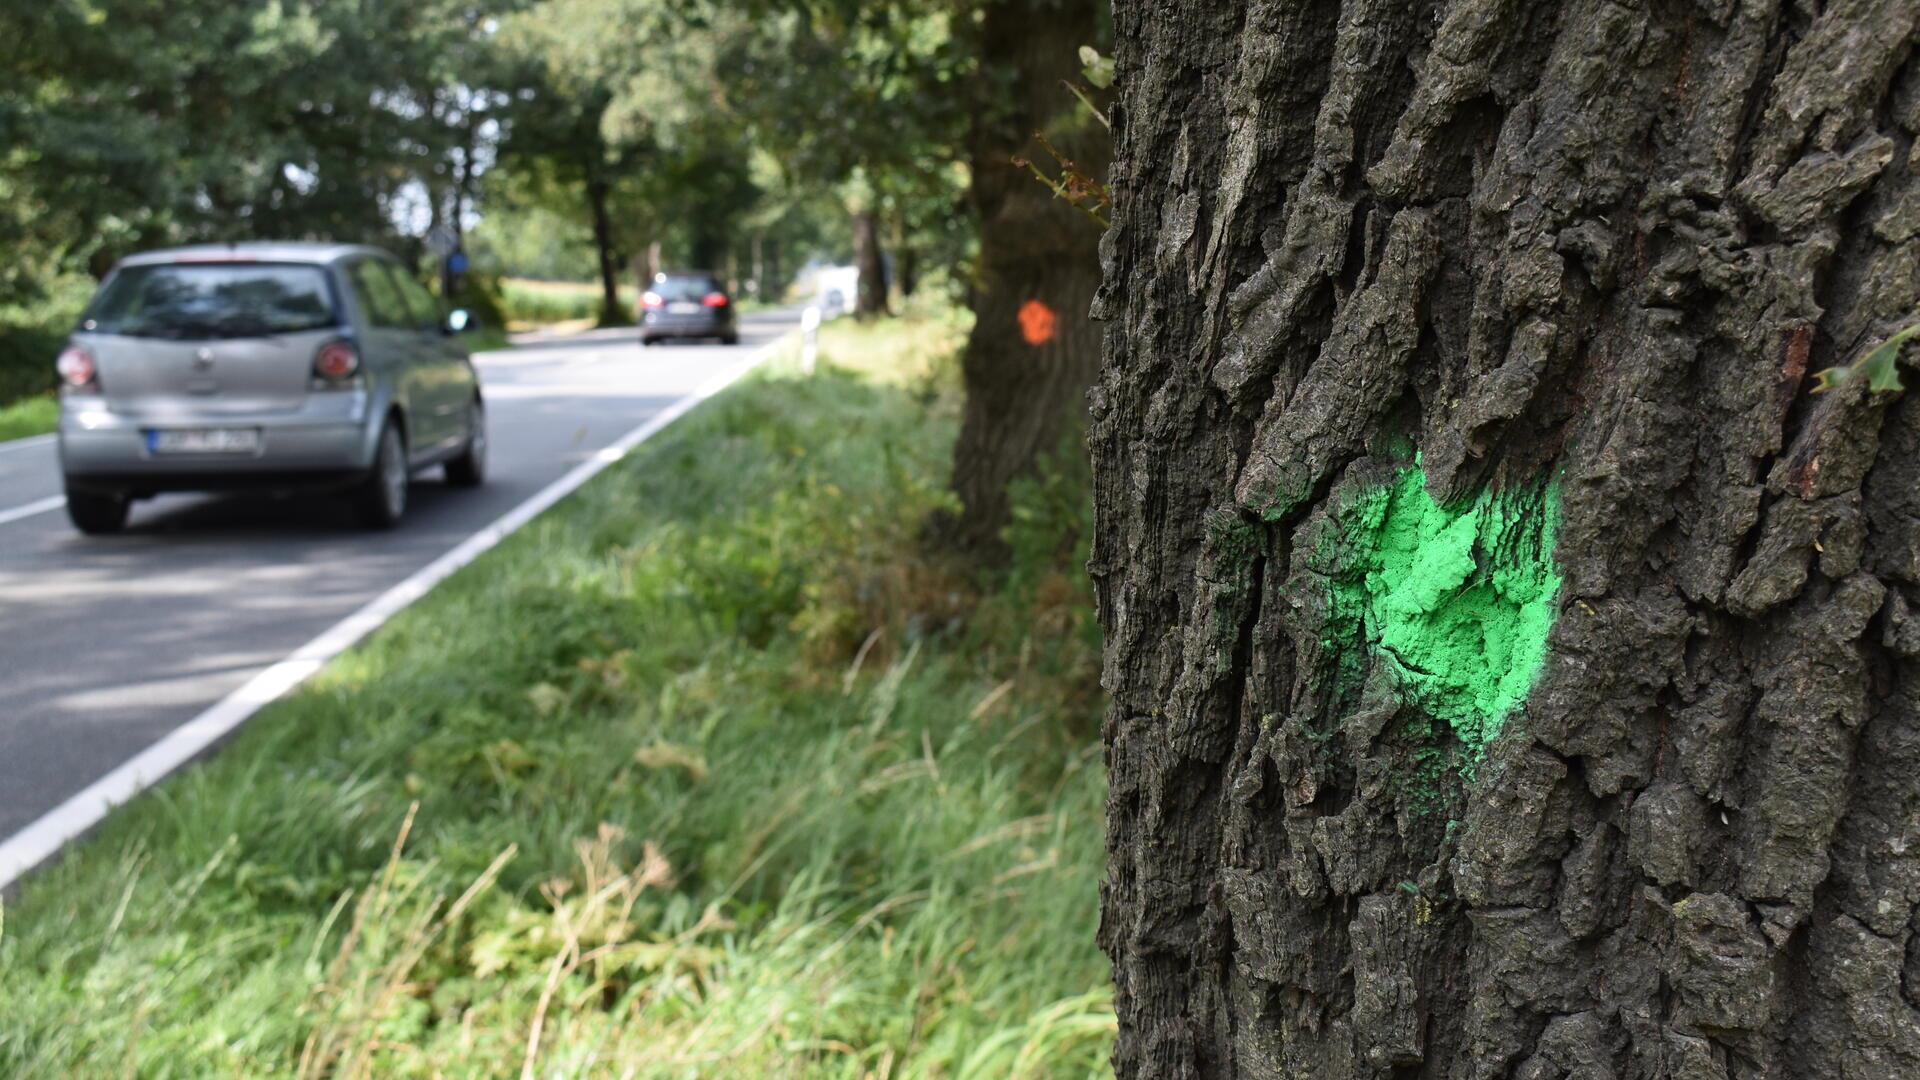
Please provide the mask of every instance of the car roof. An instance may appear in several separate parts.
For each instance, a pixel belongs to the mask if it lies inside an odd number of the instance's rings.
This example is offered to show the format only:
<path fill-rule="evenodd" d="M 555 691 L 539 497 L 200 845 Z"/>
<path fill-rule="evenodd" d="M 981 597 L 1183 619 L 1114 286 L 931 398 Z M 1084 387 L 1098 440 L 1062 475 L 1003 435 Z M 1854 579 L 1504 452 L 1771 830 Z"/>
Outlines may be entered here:
<path fill-rule="evenodd" d="M 251 241 L 231 244 L 210 244 L 176 247 L 139 253 L 122 259 L 119 265 L 130 266 L 193 262 L 244 261 L 330 264 L 354 255 L 391 255 L 381 249 L 366 245 L 318 242 Z"/>

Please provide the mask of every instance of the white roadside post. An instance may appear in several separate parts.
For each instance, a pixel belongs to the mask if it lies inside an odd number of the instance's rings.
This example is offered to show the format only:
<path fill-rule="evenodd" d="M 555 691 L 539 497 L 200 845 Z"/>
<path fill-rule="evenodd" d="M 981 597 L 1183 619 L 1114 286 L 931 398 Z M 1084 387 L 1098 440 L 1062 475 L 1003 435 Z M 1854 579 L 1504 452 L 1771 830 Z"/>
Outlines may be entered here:
<path fill-rule="evenodd" d="M 801 369 L 803 374 L 810 375 L 814 372 L 817 359 L 817 342 L 819 329 L 822 321 L 822 312 L 818 305 L 810 305 L 803 311 L 801 323 L 802 336 Z"/>

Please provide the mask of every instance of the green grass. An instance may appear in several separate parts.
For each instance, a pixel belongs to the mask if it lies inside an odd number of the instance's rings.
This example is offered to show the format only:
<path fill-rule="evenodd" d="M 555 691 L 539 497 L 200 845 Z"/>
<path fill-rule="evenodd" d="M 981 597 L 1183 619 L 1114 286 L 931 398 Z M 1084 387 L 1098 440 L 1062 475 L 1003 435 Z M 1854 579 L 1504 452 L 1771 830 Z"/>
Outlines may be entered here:
<path fill-rule="evenodd" d="M 58 400 L 49 394 L 22 399 L 0 407 L 0 442 L 48 433 L 56 429 L 58 415 Z"/>
<path fill-rule="evenodd" d="M 820 373 L 804 379 L 785 361 L 716 398 L 455 578 L 249 727 L 221 753 L 126 808 L 65 859 L 28 882 L 0 929 L 0 1076 L 507 1076 L 553 1076 L 1064 1077 L 1104 1075 L 1113 1025 L 1107 969 L 1093 942 L 1103 847 L 1095 639 L 1082 572 L 1085 492 L 1070 475 L 1022 488 L 1014 573 L 988 582 L 917 547 L 924 515 L 949 503 L 944 484 L 956 418 L 951 351 L 964 325 L 949 317 L 828 328 Z"/>
<path fill-rule="evenodd" d="M 472 354 L 508 348 L 511 344 L 510 336 L 504 328 L 483 325 L 469 331 L 462 340 Z"/>

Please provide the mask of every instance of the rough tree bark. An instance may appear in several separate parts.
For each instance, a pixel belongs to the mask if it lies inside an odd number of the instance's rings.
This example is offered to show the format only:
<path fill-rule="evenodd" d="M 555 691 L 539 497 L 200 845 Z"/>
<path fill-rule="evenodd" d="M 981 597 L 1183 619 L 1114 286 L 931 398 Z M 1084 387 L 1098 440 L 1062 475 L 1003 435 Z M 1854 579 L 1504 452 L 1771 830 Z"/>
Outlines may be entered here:
<path fill-rule="evenodd" d="M 852 214 L 852 228 L 858 277 L 856 302 L 854 312 L 857 318 L 865 319 L 889 315 L 888 285 L 879 235 L 879 220 L 871 210 L 860 210 Z"/>
<path fill-rule="evenodd" d="M 950 538 L 962 548 L 993 550 L 1008 519 L 1008 484 L 1061 446 L 1063 435 L 1074 428 L 1100 361 L 1100 333 L 1086 315 L 1100 279 L 1097 251 L 1099 228 L 1082 212 L 1054 195 L 1014 159 L 1035 156 L 1052 167 L 1033 140 L 1036 131 L 1051 130 L 1059 149 L 1091 177 L 1104 177 L 1109 151 L 1108 137 L 1061 84 L 1079 80 L 1077 49 L 1099 39 L 1098 8 L 1094 0 L 1004 0 L 986 5 L 977 31 L 986 98 L 978 109 L 967 147 L 972 179 L 969 198 L 980 222 L 980 247 L 972 308 L 976 318 L 963 354 L 965 410 L 955 453 L 953 487 L 963 506 Z"/>
<path fill-rule="evenodd" d="M 1098 526 L 1093 564 L 1107 646 L 1110 865 L 1101 933 L 1118 981 L 1119 1077 L 1749 1078 L 1920 1077 L 1920 394 L 1872 396 L 1858 381 L 1816 398 L 1808 372 L 1849 362 L 1920 311 L 1920 79 L 1913 0 L 1516 3 L 1512 0 L 1122 3 L 1117 4 L 1116 225 L 1102 246 L 1106 364 L 1092 404 Z M 1369 492 L 1416 461 L 1441 502 L 1558 485 L 1557 588 L 1544 662 L 1524 702 L 1478 759 L 1405 688 L 1427 674 L 1333 633 L 1327 558 Z"/>

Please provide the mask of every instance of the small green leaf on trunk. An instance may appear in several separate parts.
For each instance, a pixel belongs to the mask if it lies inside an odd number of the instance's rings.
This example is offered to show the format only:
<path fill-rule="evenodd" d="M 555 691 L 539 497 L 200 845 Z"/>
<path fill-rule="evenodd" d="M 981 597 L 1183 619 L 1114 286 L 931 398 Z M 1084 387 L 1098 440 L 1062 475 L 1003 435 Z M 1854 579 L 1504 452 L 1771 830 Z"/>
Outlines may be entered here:
<path fill-rule="evenodd" d="M 1897 362 L 1904 344 L 1920 333 L 1920 322 L 1894 334 L 1853 365 L 1825 369 L 1816 373 L 1813 393 L 1824 393 L 1861 377 L 1866 377 L 1869 391 L 1873 393 L 1890 393 L 1903 391 L 1904 387 L 1897 368 Z"/>
<path fill-rule="evenodd" d="M 1089 83 L 1099 89 L 1108 89 L 1114 81 L 1114 61 L 1109 57 L 1105 57 L 1096 49 L 1091 46 L 1082 46 L 1079 50 L 1079 55 L 1083 68 L 1083 74 Z"/>

